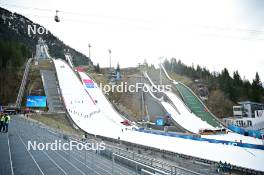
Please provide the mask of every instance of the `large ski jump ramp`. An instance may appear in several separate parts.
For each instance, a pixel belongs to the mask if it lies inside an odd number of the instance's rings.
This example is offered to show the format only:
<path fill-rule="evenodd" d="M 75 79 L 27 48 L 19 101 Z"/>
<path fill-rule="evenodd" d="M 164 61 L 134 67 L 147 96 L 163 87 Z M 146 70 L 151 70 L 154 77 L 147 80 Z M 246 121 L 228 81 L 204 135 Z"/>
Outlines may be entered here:
<path fill-rule="evenodd" d="M 76 74 L 64 61 L 60 60 L 53 60 L 56 68 L 58 80 L 65 107 L 71 118 L 74 122 L 78 126 L 85 131 L 97 135 L 104 135 L 108 137 L 117 139 L 117 135 L 121 132 L 121 124 L 113 122 L 111 119 L 107 118 L 103 112 L 98 107 L 88 95 Z M 107 128 L 112 128 L 106 132 Z"/>
<path fill-rule="evenodd" d="M 166 94 L 171 101 L 172 102 L 167 102 L 162 99 L 163 98 L 158 98 L 152 93 L 150 88 L 149 85 L 145 84 L 146 88 L 147 86 L 148 91 L 152 97 L 160 102 L 163 107 L 174 121 L 183 128 L 188 131 L 194 133 L 199 133 L 199 130 L 202 128 L 210 128 L 214 129 L 211 126 L 202 121 L 194 115 L 184 106 L 184 104 L 178 102 L 180 101 L 175 101 L 174 98 L 178 99 L 175 97 L 172 98 L 171 96 L 175 96 L 174 94 L 170 94 L 170 92 L 164 92 L 164 94 Z M 196 123 L 195 125 L 192 123 Z"/>
<path fill-rule="evenodd" d="M 199 130 L 202 129 L 215 129 L 209 125 L 205 122 L 201 120 L 191 113 L 182 105 L 175 105 L 179 111 L 179 114 L 175 109 L 174 110 L 172 106 L 165 102 L 161 102 L 161 103 L 167 111 L 170 114 L 172 119 L 187 130 L 194 133 L 199 133 Z M 175 102 L 176 101 L 173 101 L 173 105 Z"/>
<path fill-rule="evenodd" d="M 221 121 L 218 120 L 216 116 L 214 116 L 211 112 L 195 93 L 187 86 L 184 84 L 180 82 L 178 82 L 172 79 L 168 74 L 166 70 L 162 64 L 159 64 L 160 67 L 163 71 L 168 79 L 174 84 L 178 91 L 181 95 L 185 103 L 192 112 L 198 117 L 205 121 L 209 124 L 214 127 L 221 128 L 222 126 L 222 125 Z"/>
<path fill-rule="evenodd" d="M 195 133 L 198 133 L 199 131 L 199 129 L 216 129 L 210 125 L 206 122 L 197 117 L 195 114 L 190 111 L 187 107 L 179 98 L 179 97 L 174 94 L 174 93 L 167 91 L 168 92 L 164 92 L 167 96 L 179 110 L 183 119 L 184 117 L 186 121 L 187 120 L 188 123 L 192 125 L 192 126 L 189 127 L 193 127 L 193 123 L 195 123 L 196 129 L 198 129 L 198 132 Z"/>
<path fill-rule="evenodd" d="M 171 101 L 172 105 L 170 103 L 163 101 L 165 100 L 160 100 L 160 101 L 162 105 L 165 109 L 171 116 L 172 119 L 181 126 L 185 129 L 193 133 L 199 133 L 199 130 L 202 129 L 217 129 L 206 123 L 208 122 L 203 121 L 188 109 L 188 108 L 181 99 L 171 92 L 167 91 L 162 91 L 164 92 L 159 92 L 167 96 L 167 98 Z M 144 72 L 144 75 L 148 80 L 153 87 L 157 87 L 153 82 L 146 72 Z M 150 90 L 150 88 L 148 88 L 150 94 L 155 98 L 156 98 L 152 93 Z"/>
<path fill-rule="evenodd" d="M 218 129 L 211 125 L 205 120 L 206 121 L 203 120 L 190 110 L 180 98 L 175 94 L 169 91 L 164 91 L 163 94 L 165 94 L 170 101 L 170 103 L 166 102 L 162 99 L 158 99 L 165 109 L 171 116 L 172 119 L 178 124 L 185 129 L 191 132 L 195 133 L 199 133 L 200 128 L 201 129 L 213 129 L 211 130 Z M 250 137 L 244 136 L 230 131 L 230 132 L 226 134 L 208 135 L 201 135 L 202 138 L 214 139 L 230 141 L 239 142 L 262 145 L 264 143 L 261 139 Z M 145 71 L 144 76 L 148 79 L 152 86 L 157 87 L 150 78 L 146 72 Z M 153 98 L 157 98 L 150 90 L 150 89 L 147 84 L 149 92 L 153 97 Z"/>
<path fill-rule="evenodd" d="M 219 141 L 214 143 L 210 142 L 212 140 L 198 140 L 173 136 L 161 135 L 162 134 L 147 133 L 143 130 L 134 130 L 119 123 L 118 122 L 122 119 L 115 114 L 109 113 L 110 111 L 104 109 L 104 103 L 96 105 L 94 102 L 93 96 L 97 93 L 90 91 L 90 97 L 89 95 L 81 82 L 73 70 L 62 60 L 53 60 L 56 68 L 59 84 L 65 107 L 71 118 L 80 128 L 89 133 L 102 136 L 121 140 L 133 143 L 155 148 L 196 157 L 213 161 L 225 161 L 237 166 L 264 172 L 264 168 L 263 164 L 264 160 L 264 148 L 260 145 L 249 147 L 252 145 L 243 145 L 248 147 L 242 147 L 239 143 L 229 142 L 224 144 Z M 98 103 L 106 97 L 99 95 L 97 99 Z"/>

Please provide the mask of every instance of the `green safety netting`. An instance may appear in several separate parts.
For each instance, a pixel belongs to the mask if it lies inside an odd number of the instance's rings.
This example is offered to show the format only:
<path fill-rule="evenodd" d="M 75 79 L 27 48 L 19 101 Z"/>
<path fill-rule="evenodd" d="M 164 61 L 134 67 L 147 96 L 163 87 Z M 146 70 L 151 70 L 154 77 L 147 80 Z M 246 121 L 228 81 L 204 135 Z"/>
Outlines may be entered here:
<path fill-rule="evenodd" d="M 181 95 L 184 101 L 191 111 L 199 117 L 204 121 L 206 121 L 206 122 L 214 127 L 221 127 L 221 125 L 219 121 L 214 117 L 212 113 L 210 113 L 203 103 L 200 100 L 194 93 L 193 91 L 184 85 L 180 83 L 176 84 L 176 86 L 177 89 Z"/>

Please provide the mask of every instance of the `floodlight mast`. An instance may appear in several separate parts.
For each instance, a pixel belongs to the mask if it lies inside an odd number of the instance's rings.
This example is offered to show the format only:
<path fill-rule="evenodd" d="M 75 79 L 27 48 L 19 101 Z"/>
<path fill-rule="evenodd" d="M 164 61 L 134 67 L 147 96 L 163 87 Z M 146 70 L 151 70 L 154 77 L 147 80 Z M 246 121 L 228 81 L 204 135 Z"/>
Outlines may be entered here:
<path fill-rule="evenodd" d="M 60 22 L 60 20 L 58 16 L 58 14 L 59 10 L 56 10 L 56 13 L 54 18 L 55 22 Z"/>
<path fill-rule="evenodd" d="M 108 50 L 109 54 L 109 64 L 110 62 L 109 70 L 111 70 L 111 53 L 112 53 L 111 49 Z"/>
<path fill-rule="evenodd" d="M 90 48 L 92 47 L 90 43 L 88 44 L 89 52 L 89 58 L 91 61 L 91 52 Z M 89 62 L 88 61 L 88 63 L 89 63 Z"/>
<path fill-rule="evenodd" d="M 164 58 L 160 57 L 159 60 L 159 65 L 160 63 L 159 69 L 160 67 L 160 85 L 162 85 L 162 73 L 161 69 L 162 59 Z"/>

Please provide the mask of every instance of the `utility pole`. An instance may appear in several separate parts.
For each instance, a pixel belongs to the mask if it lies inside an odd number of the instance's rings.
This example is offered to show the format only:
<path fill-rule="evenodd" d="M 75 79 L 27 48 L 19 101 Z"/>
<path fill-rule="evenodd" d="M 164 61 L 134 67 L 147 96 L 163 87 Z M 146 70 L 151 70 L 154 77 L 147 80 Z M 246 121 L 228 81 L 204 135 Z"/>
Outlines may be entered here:
<path fill-rule="evenodd" d="M 89 58 L 91 61 L 91 49 L 90 51 L 91 46 L 89 42 L 88 46 L 89 50 Z"/>
<path fill-rule="evenodd" d="M 162 77 L 161 68 L 161 64 L 162 56 L 161 58 L 160 56 L 159 61 L 160 67 L 159 65 L 160 69 L 160 85 L 162 85 Z"/>
<path fill-rule="evenodd" d="M 160 68 L 160 85 L 162 85 L 162 78 L 161 75 L 162 77 L 161 72 L 161 66 Z"/>
<path fill-rule="evenodd" d="M 111 71 L 111 49 L 108 50 L 109 54 L 109 58 L 110 64 L 109 71 Z"/>

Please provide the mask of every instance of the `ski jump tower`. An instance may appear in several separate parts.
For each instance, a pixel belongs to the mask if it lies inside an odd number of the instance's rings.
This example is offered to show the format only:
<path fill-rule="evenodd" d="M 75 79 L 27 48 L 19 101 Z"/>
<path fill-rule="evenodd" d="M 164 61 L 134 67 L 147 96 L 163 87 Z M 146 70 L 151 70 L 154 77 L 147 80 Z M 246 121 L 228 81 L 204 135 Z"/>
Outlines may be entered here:
<path fill-rule="evenodd" d="M 36 54 L 35 58 L 39 60 L 48 59 L 50 58 L 50 56 L 48 52 L 48 47 L 44 40 L 41 38 L 39 38 L 38 43 L 36 46 Z"/>
<path fill-rule="evenodd" d="M 29 58 L 25 66 L 25 68 L 22 80 L 20 86 L 16 101 L 16 107 L 19 108 L 21 107 L 21 104 L 24 93 L 28 78 L 28 74 L 29 74 L 30 67 L 34 59 L 33 58 Z M 51 58 L 48 52 L 48 47 L 44 40 L 41 38 L 39 38 L 38 43 L 36 46 L 36 52 L 35 59 L 38 60 L 42 60 L 49 59 Z"/>

